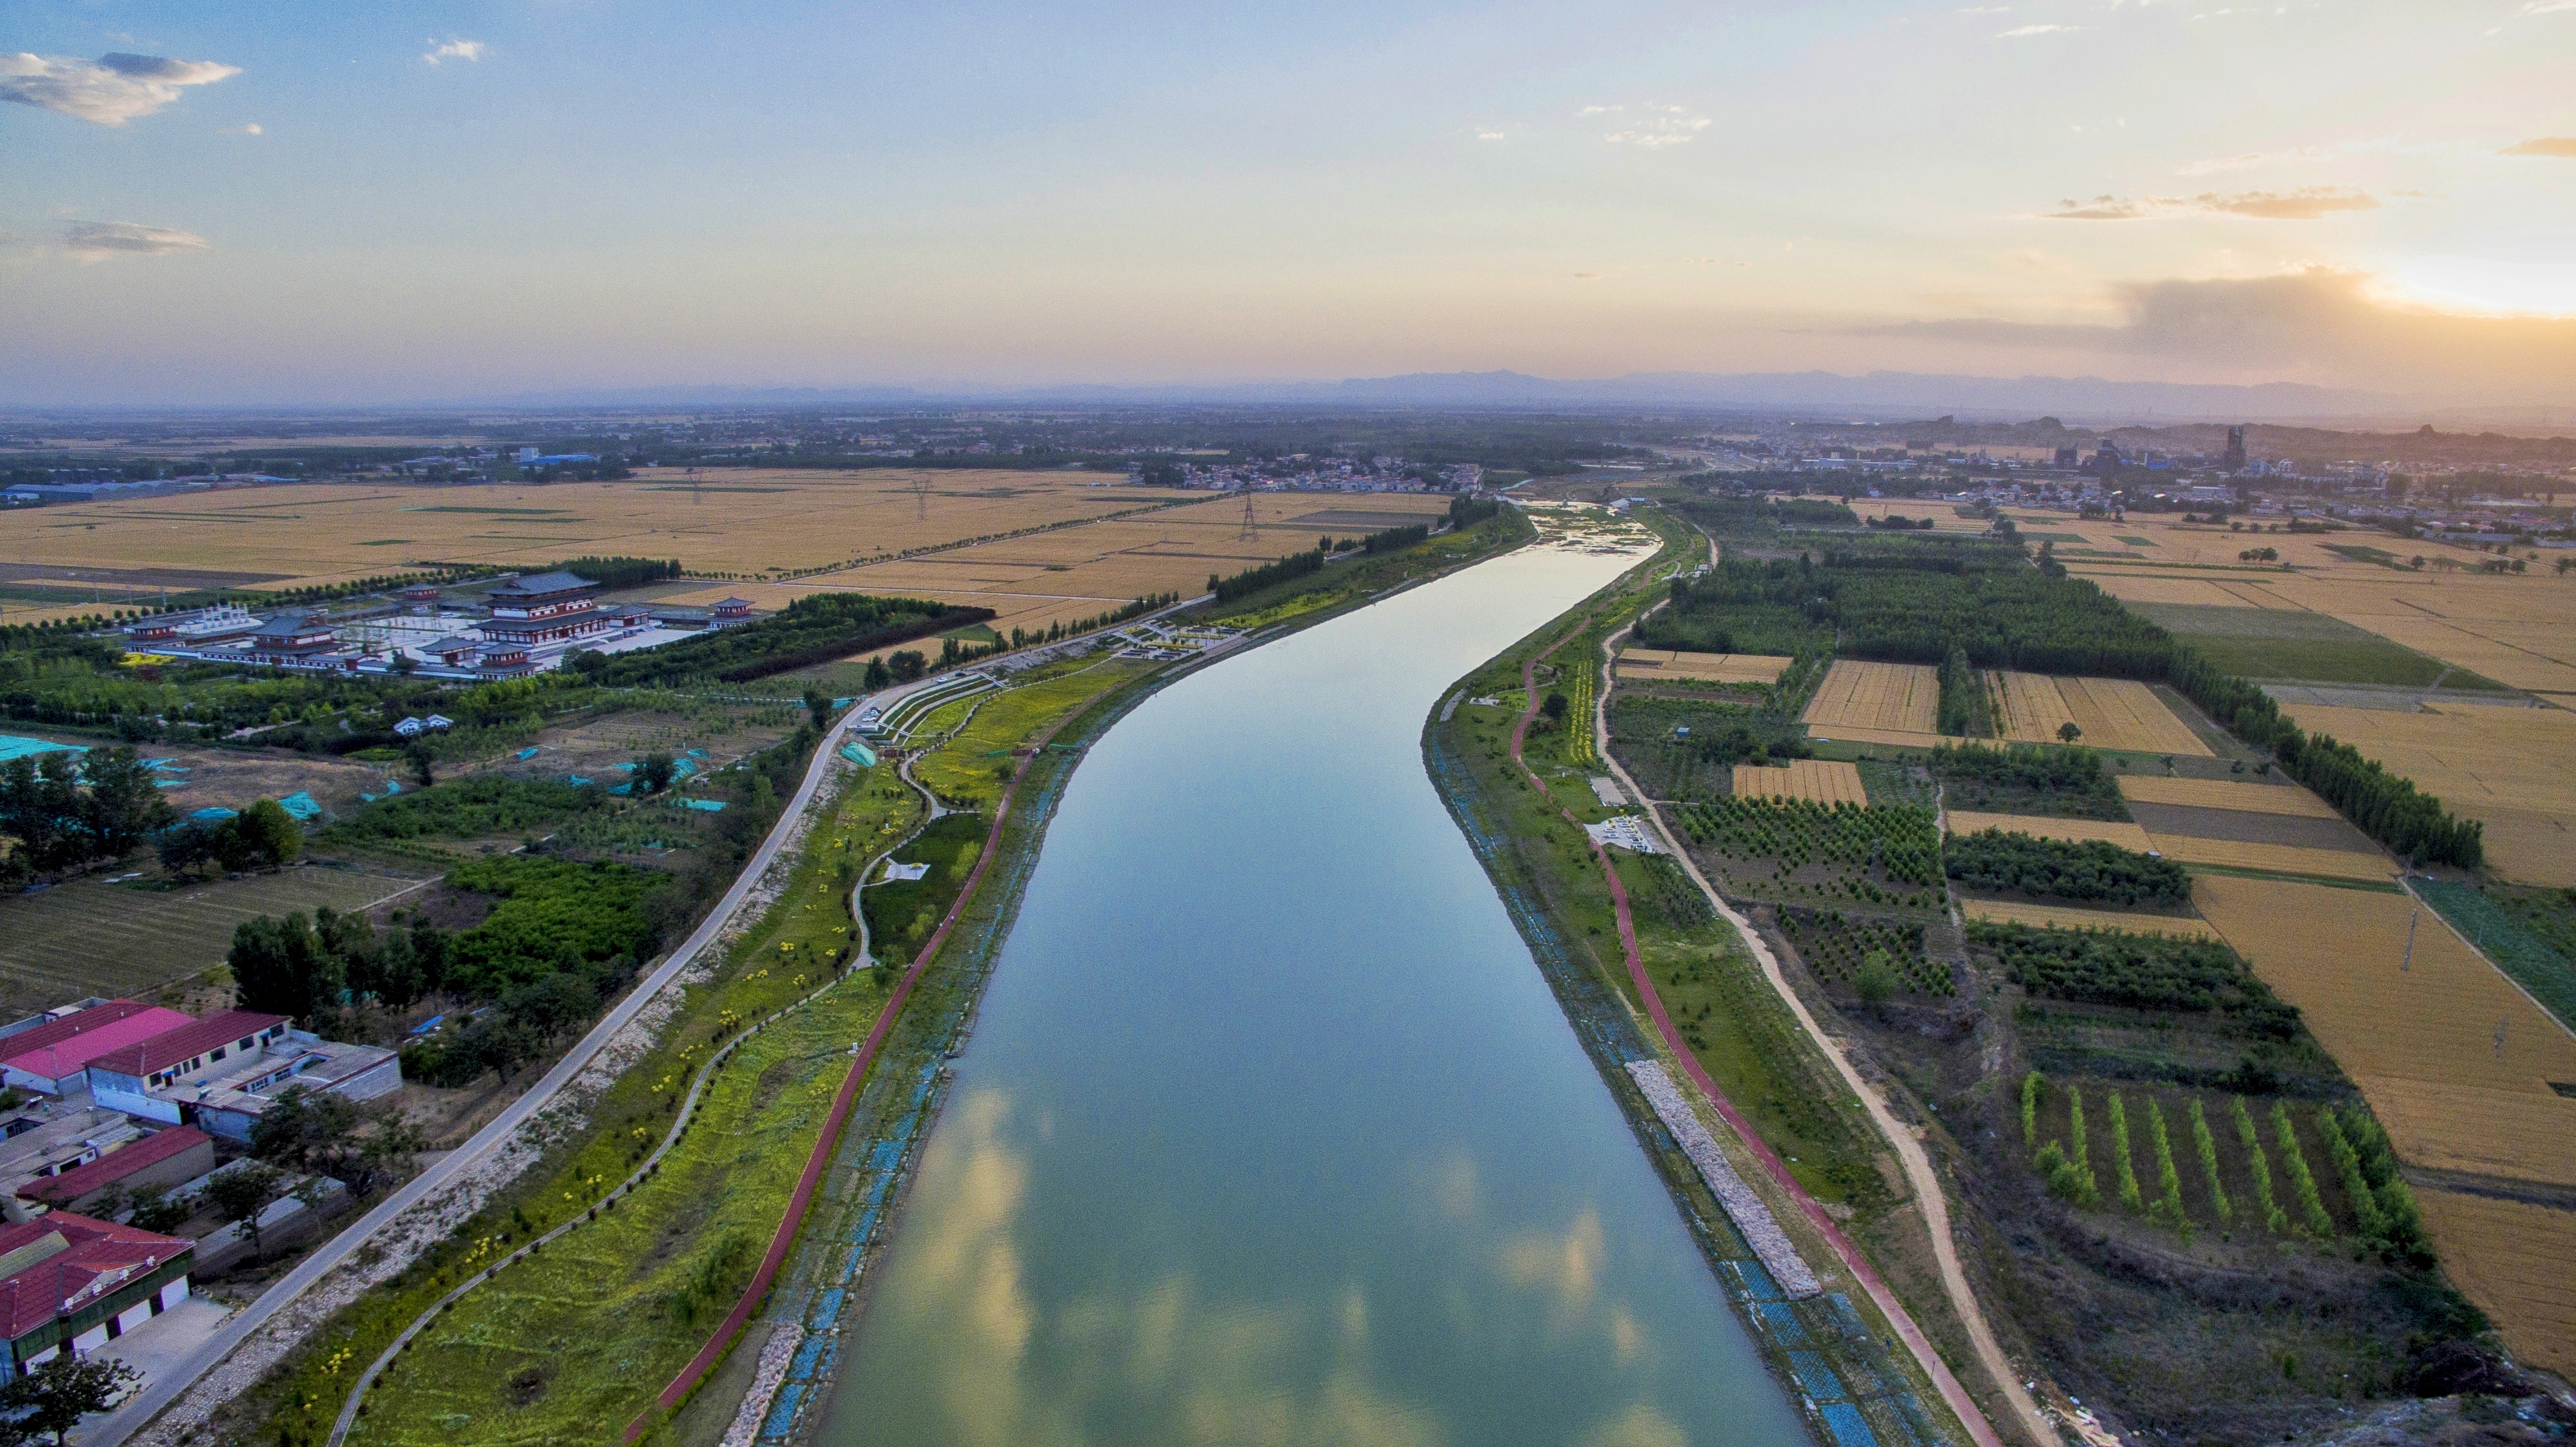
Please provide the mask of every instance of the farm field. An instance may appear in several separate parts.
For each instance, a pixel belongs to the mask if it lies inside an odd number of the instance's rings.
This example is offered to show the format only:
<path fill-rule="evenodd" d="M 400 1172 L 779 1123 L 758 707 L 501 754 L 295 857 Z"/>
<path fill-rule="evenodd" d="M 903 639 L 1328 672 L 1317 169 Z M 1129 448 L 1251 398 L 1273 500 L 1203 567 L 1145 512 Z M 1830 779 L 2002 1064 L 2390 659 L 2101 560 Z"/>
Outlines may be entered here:
<path fill-rule="evenodd" d="M 2301 727 L 2342 739 L 2440 799 L 2458 814 L 2484 822 L 2488 865 L 2502 876 L 2523 883 L 2576 887 L 2576 712 L 2553 708 L 2489 707 L 2443 702 L 2414 713 L 2292 704 L 2286 710 Z"/>
<path fill-rule="evenodd" d="M 2474 572 L 2486 555 L 2464 546 L 2356 532 L 2326 535 L 2236 534 L 2185 525 L 2147 523 L 2140 526 L 2157 539 L 2156 562 L 2204 565 L 2185 573 L 2153 573 L 2128 565 L 2070 558 L 2070 569 L 2124 602 L 2234 610 L 2263 609 L 2313 617 L 2299 625 L 2212 618 L 2209 632 L 2238 634 L 2244 641 L 2219 645 L 2280 658 L 2280 665 L 2315 670 L 2343 668 L 2317 681 L 2415 682 L 2419 667 L 2392 653 L 2354 646 L 2350 628 L 2482 677 L 2474 680 L 2540 692 L 2576 693 L 2576 586 L 2538 570 L 2509 577 Z M 2295 572 L 2276 565 L 2240 573 L 2235 552 L 2249 546 L 2275 547 Z M 2376 551 L 2396 561 L 2425 557 L 2425 570 L 2386 566 L 2371 556 Z M 2282 642 L 2257 649 L 2254 640 L 2267 636 Z"/>
<path fill-rule="evenodd" d="M 1858 768 L 1849 762 L 1796 760 L 1783 767 L 1764 767 L 1742 764 L 1733 766 L 1732 794 L 1739 798 L 1772 797 L 1809 800 L 1828 805 L 1842 802 L 1865 807 L 1869 801 Z"/>
<path fill-rule="evenodd" d="M 2440 682 L 2451 688 L 2496 687 L 2491 681 L 2324 613 L 2274 606 L 2227 606 L 2135 602 L 2133 608 L 2186 641 L 2217 666 L 2246 678 L 2426 688 Z"/>
<path fill-rule="evenodd" d="M 2530 1361 L 2564 1375 L 2576 1374 L 2576 1275 L 2566 1268 L 2576 1257 L 2576 1213 L 2527 1203 L 2424 1188 L 2414 1193 L 2434 1236 L 2444 1246 L 2445 1266 L 2462 1290 L 2508 1326 L 2508 1338 Z"/>
<path fill-rule="evenodd" d="M 2115 930 L 2180 938 L 2218 938 L 2217 931 L 2203 919 L 1962 897 L 1958 900 L 1961 911 L 1969 920 L 2024 925 L 2039 928 Z"/>
<path fill-rule="evenodd" d="M 108 883 L 102 876 L 80 879 L 39 892 L 0 899 L 0 1015 L 9 1018 L 90 995 L 118 996 L 151 990 L 224 961 L 235 926 L 262 914 L 279 915 L 326 905 L 344 911 L 363 909 L 417 886 L 417 876 L 300 866 L 278 873 L 243 876 L 164 891 Z"/>
<path fill-rule="evenodd" d="M 259 572 L 288 586 L 332 582 L 401 570 L 417 559 L 532 565 L 584 554 L 678 557 L 690 569 L 757 576 L 774 569 L 794 570 L 1177 501 L 1180 494 L 1137 489 L 1098 474 L 887 470 L 848 473 L 770 470 L 646 473 L 622 482 L 443 486 L 304 484 L 18 510 L 0 515 L 0 562 L 37 562 L 81 568 L 104 588 L 124 587 L 138 599 L 148 584 L 118 575 L 171 567 Z M 915 495 L 915 481 L 927 480 L 928 497 Z"/>
<path fill-rule="evenodd" d="M 1952 810 L 1945 815 L 1949 832 L 1962 835 L 1993 829 L 2070 842 L 2099 840 L 2142 853 L 2153 848 L 2146 831 L 2135 823 Z"/>
<path fill-rule="evenodd" d="M 2242 783 L 2225 780 L 2159 776 L 2122 773 L 2114 779 L 2123 797 L 2131 802 L 2326 819 L 2341 818 L 2331 806 L 2306 789 L 2294 785 Z"/>
<path fill-rule="evenodd" d="M 1860 738 L 1849 730 L 1866 730 L 1873 735 L 1911 735 L 1924 746 L 1938 741 L 1939 672 L 1932 667 L 1836 660 L 1802 716 L 1812 735 L 1831 731 L 1834 737 Z M 1866 741 L 1887 741 L 1874 736 Z"/>
<path fill-rule="evenodd" d="M 2195 899 L 2204 914 L 2277 993 L 2300 1009 L 2309 1028 L 2359 1086 L 2409 1164 L 2545 1184 L 2566 1181 L 2576 1169 L 2576 1100 L 2558 1094 L 2552 1083 L 2576 1083 L 2576 1040 L 2466 945 L 2410 897 L 2301 883 L 2205 875 L 2196 881 Z M 2519 1349 L 2538 1352 L 2555 1331 L 2548 1312 L 2495 1285 L 2513 1280 L 2520 1238 L 2456 1229 L 2470 1214 L 2428 1208 L 2436 1246 L 2463 1286 Z M 2410 920 L 2415 928 L 2412 957 L 2406 958 Z"/>
<path fill-rule="evenodd" d="M 1700 653 L 1673 650 L 1623 649 L 1618 656 L 1614 672 L 1619 679 L 1641 682 L 1669 679 L 1698 682 L 1772 684 L 1794 660 L 1786 656 Z"/>
<path fill-rule="evenodd" d="M 2161 833 L 2148 834 L 2154 852 L 2181 863 L 2340 879 L 2385 881 L 2393 877 L 2396 868 L 2382 854 Z"/>
<path fill-rule="evenodd" d="M 1146 595 L 1173 591 L 1187 597 L 1203 592 L 1209 574 L 1229 575 L 1311 547 L 1326 533 L 1344 537 L 1436 519 L 1446 504 L 1420 495 L 1254 493 L 1255 538 L 1242 539 L 1242 497 L 1208 497 L 1137 517 L 1102 521 L 1040 535 L 965 547 L 931 557 L 862 564 L 787 581 L 708 583 L 665 599 L 675 604 L 704 605 L 734 593 L 770 610 L 816 592 L 838 590 L 920 597 L 997 611 L 989 626 L 1006 636 L 1013 627 L 1040 632 L 1052 623 L 1092 617 Z M 1345 519 L 1338 527 L 1311 525 L 1318 514 Z M 1363 514 L 1374 524 L 1352 527 L 1346 519 Z"/>
<path fill-rule="evenodd" d="M 2010 671 L 1987 673 L 1991 694 L 2000 704 L 1998 723 L 2002 737 L 2011 742 L 2060 743 L 2060 728 L 2071 721 L 2081 732 L 2080 742 L 2093 748 L 2208 757 L 2212 751 L 2144 684 L 2127 680 L 2053 677 Z"/>

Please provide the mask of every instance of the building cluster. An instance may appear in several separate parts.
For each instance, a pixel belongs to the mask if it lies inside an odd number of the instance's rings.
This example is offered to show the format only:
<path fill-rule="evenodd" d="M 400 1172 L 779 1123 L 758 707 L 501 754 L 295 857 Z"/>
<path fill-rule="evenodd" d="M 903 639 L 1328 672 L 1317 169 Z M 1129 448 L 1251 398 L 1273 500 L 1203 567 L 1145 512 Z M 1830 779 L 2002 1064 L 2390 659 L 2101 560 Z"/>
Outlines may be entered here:
<path fill-rule="evenodd" d="M 325 1041 L 276 1015 L 236 1009 L 201 1017 L 132 1000 L 92 998 L 0 1027 L 0 1079 L 18 1103 L 0 1112 L 0 1369 L 12 1374 L 38 1367 L 63 1352 L 86 1353 L 186 1300 L 196 1242 L 114 1223 L 109 1218 L 146 1195 L 192 1196 L 223 1168 L 218 1156 L 249 1141 L 254 1124 L 292 1087 L 332 1092 L 360 1102 L 384 1096 L 401 1085 L 399 1056 L 381 1047 Z"/>
<path fill-rule="evenodd" d="M 1424 476 L 1426 470 L 1391 456 L 1360 459 L 1299 453 L 1268 462 L 1200 463 L 1178 459 L 1178 486 L 1224 491 L 1241 490 L 1405 493 L 1471 491 L 1481 486 L 1483 469 L 1474 463 L 1441 467 Z"/>
<path fill-rule="evenodd" d="M 120 625 L 132 651 L 151 656 L 248 663 L 287 669 L 381 673 L 401 669 L 426 677 L 489 680 L 515 677 L 555 667 L 574 649 L 627 650 L 670 642 L 696 630 L 749 621 L 753 605 L 731 597 L 709 609 L 661 608 L 602 600 L 596 581 L 560 572 L 505 578 L 483 590 L 483 606 L 469 610 L 450 603 L 447 588 L 431 581 L 406 586 L 395 599 L 339 616 L 321 608 L 286 608 L 255 614 L 238 603 L 148 615 Z"/>

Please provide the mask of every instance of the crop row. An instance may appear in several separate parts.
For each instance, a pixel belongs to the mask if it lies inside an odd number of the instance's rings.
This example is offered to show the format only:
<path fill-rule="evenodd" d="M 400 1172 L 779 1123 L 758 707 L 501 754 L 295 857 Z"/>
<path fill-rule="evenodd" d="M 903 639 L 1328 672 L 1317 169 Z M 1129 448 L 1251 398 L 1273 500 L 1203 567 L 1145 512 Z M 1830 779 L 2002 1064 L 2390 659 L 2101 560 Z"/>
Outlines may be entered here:
<path fill-rule="evenodd" d="M 1793 906 L 1780 911 L 1781 925 L 1803 959 L 1820 978 L 1857 984 L 1873 957 L 1879 958 L 1909 993 L 1948 996 L 1957 990 L 1948 969 L 1925 958 L 1923 925 L 1877 920 L 1848 920 L 1837 910 L 1820 911 Z"/>
<path fill-rule="evenodd" d="M 1784 872 L 1814 862 L 1883 869 L 1892 880 L 1932 887 L 1940 882 L 1941 843 L 1931 810 L 1905 806 L 1867 807 L 1844 802 L 1831 805 L 1796 799 L 1727 797 L 1688 805 L 1679 810 L 1681 828 L 1695 845 L 1737 858 L 1778 860 Z"/>

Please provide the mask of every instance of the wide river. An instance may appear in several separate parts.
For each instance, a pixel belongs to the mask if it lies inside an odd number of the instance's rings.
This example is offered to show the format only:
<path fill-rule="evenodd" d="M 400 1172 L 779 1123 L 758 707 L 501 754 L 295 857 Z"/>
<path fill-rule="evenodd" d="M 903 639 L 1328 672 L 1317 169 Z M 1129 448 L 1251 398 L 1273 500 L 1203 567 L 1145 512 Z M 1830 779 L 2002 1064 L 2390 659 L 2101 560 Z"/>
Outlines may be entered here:
<path fill-rule="evenodd" d="M 1496 893 L 1424 773 L 1418 735 L 1445 687 L 1637 561 L 1545 548 L 1507 556 L 1213 666 L 1155 695 L 1103 736 L 1068 784 L 825 1421 L 831 1447 L 1160 1447 L 1164 1444 L 1599 1444 L 1805 1444 L 1807 1439 L 1562 1014 Z"/>

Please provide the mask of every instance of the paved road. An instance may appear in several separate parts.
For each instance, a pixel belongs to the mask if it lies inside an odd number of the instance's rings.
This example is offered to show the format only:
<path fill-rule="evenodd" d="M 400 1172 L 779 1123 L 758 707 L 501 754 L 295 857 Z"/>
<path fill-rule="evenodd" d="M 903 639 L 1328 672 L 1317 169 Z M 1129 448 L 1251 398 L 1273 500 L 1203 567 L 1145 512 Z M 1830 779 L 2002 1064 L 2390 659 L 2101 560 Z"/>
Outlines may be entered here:
<path fill-rule="evenodd" d="M 954 678 L 953 671 L 894 688 L 856 702 L 824 737 L 796 794 L 728 892 L 700 926 L 537 1082 L 460 1148 L 437 1161 L 307 1258 L 193 1351 L 114 1412 L 72 1434 L 73 1447 L 116 1447 L 148 1423 L 236 1348 L 410 1208 L 447 1187 L 545 1107 L 642 1008 L 695 960 L 731 922 L 817 795 L 839 745 L 866 707 L 885 707 L 918 690 Z"/>

